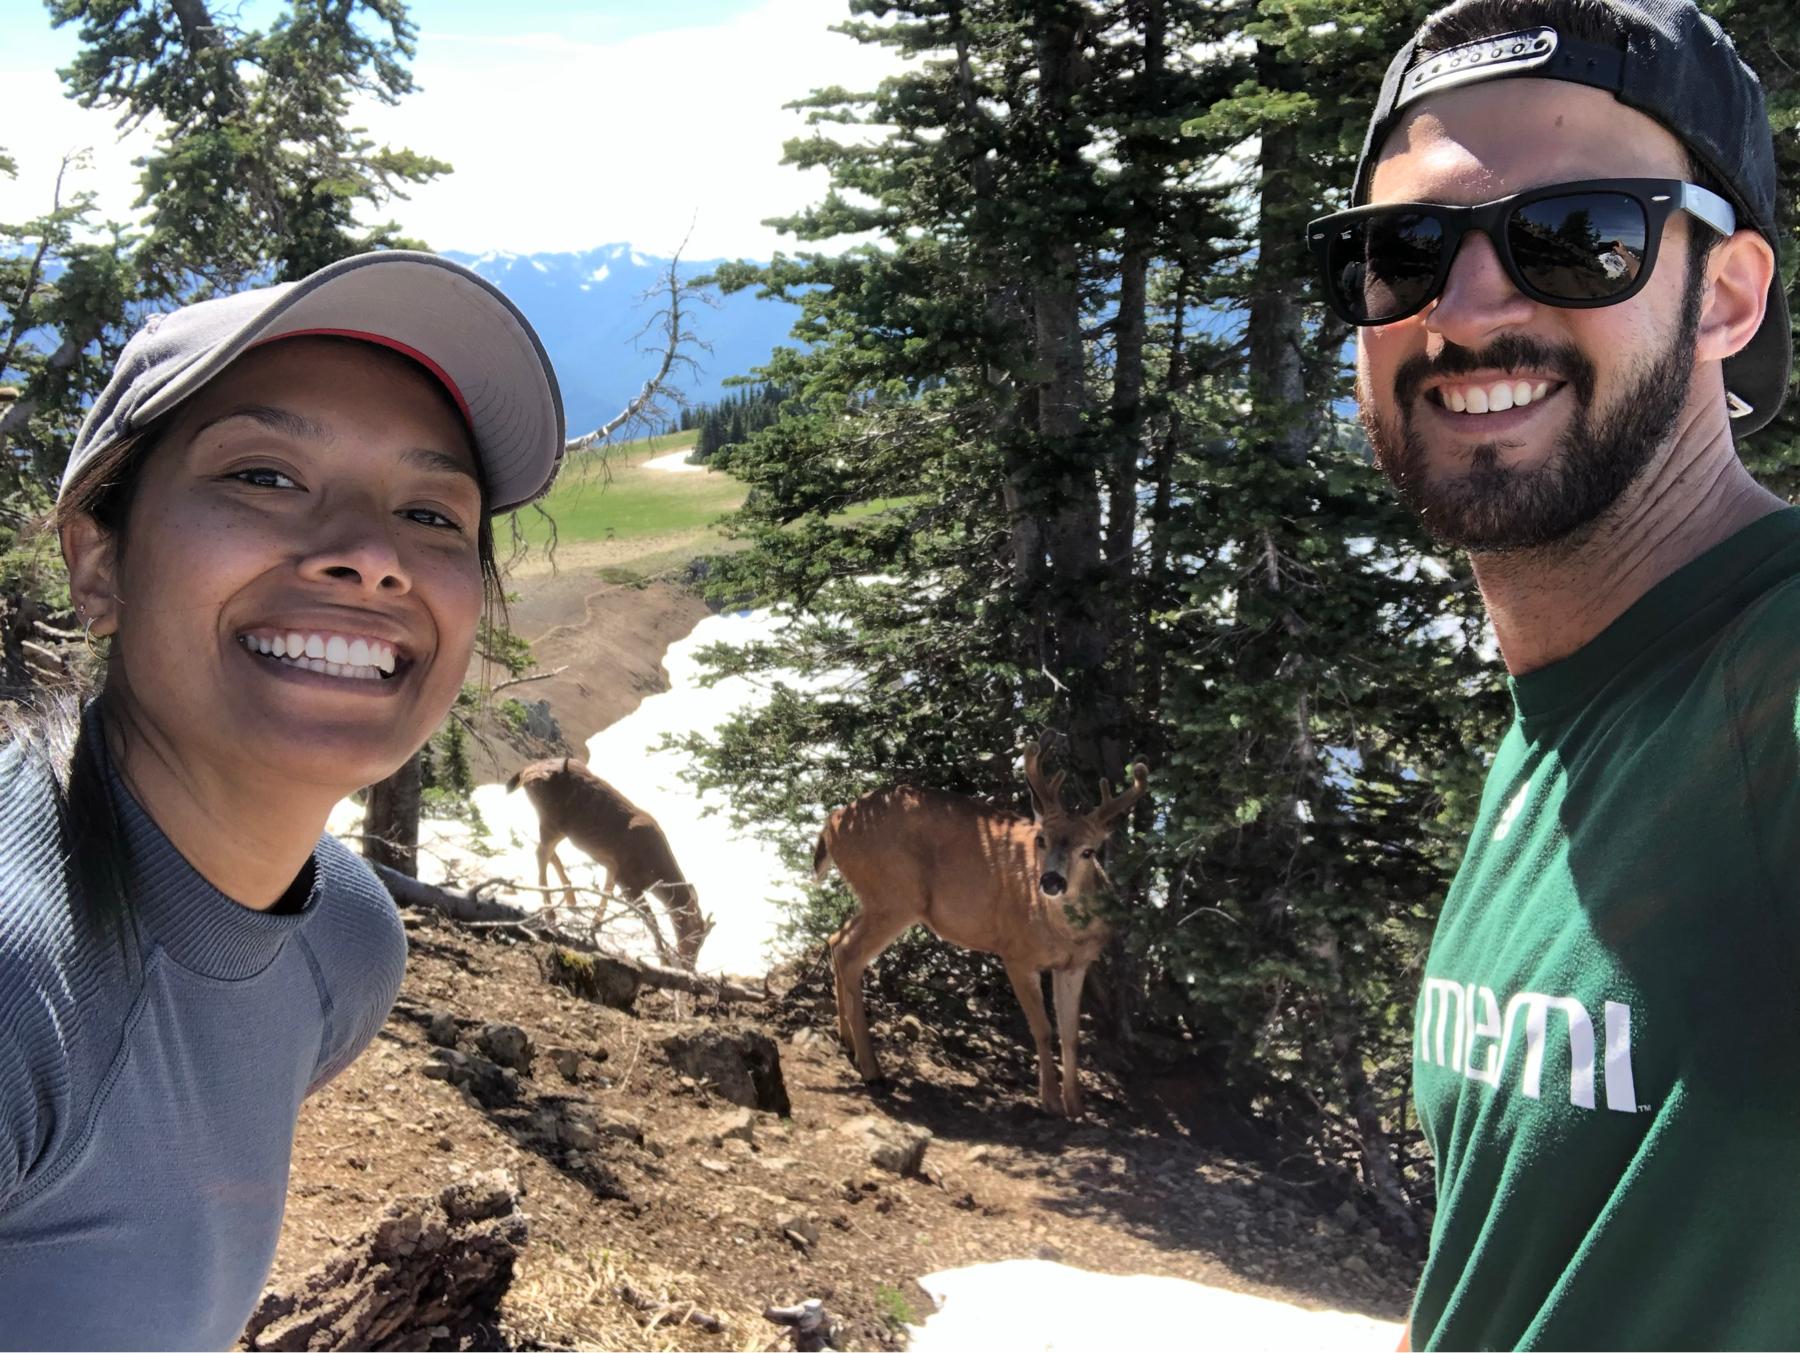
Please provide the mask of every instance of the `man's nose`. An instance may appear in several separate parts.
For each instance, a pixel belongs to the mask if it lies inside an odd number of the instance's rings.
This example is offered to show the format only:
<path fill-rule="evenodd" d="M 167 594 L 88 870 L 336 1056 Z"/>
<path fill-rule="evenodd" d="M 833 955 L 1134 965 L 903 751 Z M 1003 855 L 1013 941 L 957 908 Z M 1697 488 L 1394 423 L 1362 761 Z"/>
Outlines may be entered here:
<path fill-rule="evenodd" d="M 1471 231 L 1462 238 L 1440 296 L 1424 311 L 1425 328 L 1466 349 L 1479 350 L 1501 332 L 1522 326 L 1532 319 L 1536 303 L 1519 291 L 1505 271 L 1493 243 L 1484 232 Z"/>

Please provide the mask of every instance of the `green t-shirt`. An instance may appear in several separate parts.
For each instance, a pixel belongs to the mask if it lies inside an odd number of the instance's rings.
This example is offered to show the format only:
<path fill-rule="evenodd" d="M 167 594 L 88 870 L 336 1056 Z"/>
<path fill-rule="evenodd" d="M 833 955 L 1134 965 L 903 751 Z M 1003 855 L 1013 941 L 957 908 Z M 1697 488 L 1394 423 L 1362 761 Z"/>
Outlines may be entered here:
<path fill-rule="evenodd" d="M 1414 1049 L 1417 1107 L 1438 1168 L 1438 1210 L 1412 1320 L 1415 1348 L 1792 1348 L 1800 1345 L 1800 533 L 1800 509 L 1762 518 L 1665 580 L 1577 654 L 1512 683 L 1517 715 L 1491 769 L 1467 855 L 1447 898 L 1423 977 Z"/>

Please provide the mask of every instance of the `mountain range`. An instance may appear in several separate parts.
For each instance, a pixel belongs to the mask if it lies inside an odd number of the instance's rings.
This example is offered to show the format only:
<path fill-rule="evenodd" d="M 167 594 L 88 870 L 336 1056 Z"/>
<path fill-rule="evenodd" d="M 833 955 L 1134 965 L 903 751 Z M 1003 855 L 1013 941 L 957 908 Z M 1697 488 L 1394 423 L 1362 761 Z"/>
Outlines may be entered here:
<path fill-rule="evenodd" d="M 499 286 L 535 326 L 556 368 L 571 437 L 581 435 L 614 416 L 636 395 L 655 368 L 654 334 L 638 335 L 661 307 L 660 297 L 645 294 L 663 286 L 669 261 L 616 242 L 582 252 L 520 254 L 501 251 L 445 254 Z M 757 299 L 752 289 L 727 296 L 714 295 L 718 305 L 695 304 L 688 327 L 711 351 L 692 351 L 698 370 L 677 372 L 673 384 L 692 403 L 716 401 L 724 391 L 724 382 L 766 362 L 775 347 L 787 342 L 800 308 L 785 302 Z M 711 272 L 722 260 L 682 260 L 677 269 L 684 280 Z"/>

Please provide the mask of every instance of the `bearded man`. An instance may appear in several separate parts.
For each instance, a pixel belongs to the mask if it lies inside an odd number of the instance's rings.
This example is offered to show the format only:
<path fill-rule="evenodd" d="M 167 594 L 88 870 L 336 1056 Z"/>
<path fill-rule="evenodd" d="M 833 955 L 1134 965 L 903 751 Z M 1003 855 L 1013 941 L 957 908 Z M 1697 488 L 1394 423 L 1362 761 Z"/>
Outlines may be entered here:
<path fill-rule="evenodd" d="M 1800 514 L 1751 478 L 1735 448 L 1774 416 L 1789 384 L 1790 325 L 1777 267 L 1774 152 L 1760 85 L 1718 26 L 1685 0 L 1459 0 L 1428 20 L 1390 66 L 1356 178 L 1352 207 L 1308 228 L 1331 306 L 1359 329 L 1358 399 L 1377 463 L 1439 541 L 1468 551 L 1509 675 L 1517 715 L 1493 761 L 1473 835 L 1433 938 L 1417 1012 L 1415 1097 L 1438 1172 L 1438 1209 L 1408 1334 L 1421 1348 L 1795 1347 L 1800 1334 L 1800 793 Z"/>

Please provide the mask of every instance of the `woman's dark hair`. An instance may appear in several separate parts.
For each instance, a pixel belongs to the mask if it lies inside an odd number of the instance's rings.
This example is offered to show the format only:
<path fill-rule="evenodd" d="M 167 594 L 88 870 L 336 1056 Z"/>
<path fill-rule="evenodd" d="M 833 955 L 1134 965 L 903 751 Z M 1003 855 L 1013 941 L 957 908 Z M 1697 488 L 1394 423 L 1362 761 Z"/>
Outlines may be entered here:
<path fill-rule="evenodd" d="M 1458 0 L 1428 17 L 1418 31 L 1418 50 L 1431 53 L 1505 32 L 1542 25 L 1553 26 L 1565 37 L 1604 46 L 1623 46 L 1626 36 L 1615 9 L 1603 0 Z M 1721 241 L 1717 233 L 1690 216 L 1687 221 L 1688 261 L 1686 308 L 1697 312 L 1704 283 L 1704 265 L 1713 248 Z M 1736 197 L 1683 141 L 1688 180 L 1732 202 Z"/>
<path fill-rule="evenodd" d="M 129 901 L 129 862 L 121 823 L 114 806 L 107 773 L 108 755 L 97 719 L 83 718 L 82 707 L 89 692 L 77 689 L 51 692 L 32 702 L 24 718 L 13 721 L 9 738 L 20 754 L 11 761 L 16 775 L 34 764 L 50 773 L 68 888 L 88 923 L 118 943 L 129 965 L 138 947 Z M 96 453 L 64 490 L 40 529 L 58 530 L 84 516 L 92 518 L 113 540 L 116 559 L 125 557 L 130 512 L 144 468 L 166 434 L 174 410 L 152 426 Z M 487 621 L 505 617 L 505 598 L 494 546 L 488 482 L 479 455 L 474 455 L 481 505 L 477 539 Z M 461 427 L 466 425 L 461 412 L 436 376 L 396 352 L 393 357 L 422 372 Z M 366 352 L 371 346 L 353 338 L 314 337 L 313 341 L 352 344 Z M 103 698 L 104 681 L 93 696 Z"/>

